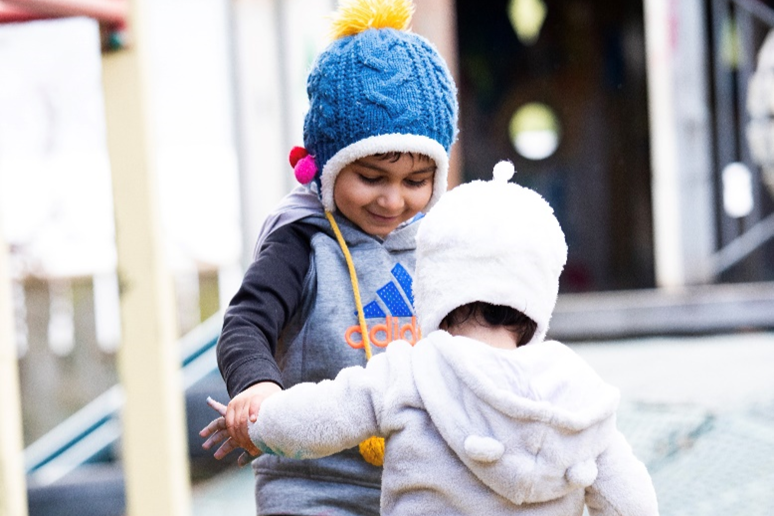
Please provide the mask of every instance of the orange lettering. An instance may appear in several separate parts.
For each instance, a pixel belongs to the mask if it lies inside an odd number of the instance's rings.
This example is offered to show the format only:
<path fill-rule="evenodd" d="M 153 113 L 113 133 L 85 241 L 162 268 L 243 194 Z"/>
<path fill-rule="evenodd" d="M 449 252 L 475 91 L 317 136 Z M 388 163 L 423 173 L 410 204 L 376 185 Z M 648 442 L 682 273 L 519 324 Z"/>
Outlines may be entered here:
<path fill-rule="evenodd" d="M 360 349 L 364 347 L 364 344 L 362 338 L 362 333 L 359 325 L 354 325 L 347 329 L 345 333 L 345 339 L 348 345 L 355 349 Z M 354 342 L 351 336 L 355 333 L 359 334 L 361 338 L 359 342 Z"/>
<path fill-rule="evenodd" d="M 377 346 L 384 348 L 391 342 L 398 339 L 405 340 L 414 346 L 422 337 L 420 328 L 418 327 L 416 317 L 412 316 L 410 323 L 401 326 L 399 318 L 390 316 L 386 316 L 384 323 L 376 324 L 368 329 L 368 333 L 370 342 Z M 345 333 L 345 340 L 349 346 L 355 349 L 362 349 L 364 346 L 361 329 L 359 325 L 355 325 L 348 328 Z M 360 339 L 356 342 L 354 338 L 355 333 L 359 335 Z"/>
<path fill-rule="evenodd" d="M 369 335 L 372 343 L 380 347 L 386 347 L 392 340 L 392 316 L 387 316 L 384 324 L 377 324 L 370 330 Z M 384 338 L 380 339 L 376 336 L 381 332 L 385 334 Z"/>
<path fill-rule="evenodd" d="M 416 344 L 421 338 L 421 333 L 419 329 L 416 324 L 416 318 L 417 317 L 413 316 L 411 322 L 402 326 L 398 334 L 398 338 L 408 341 L 412 345 Z M 407 333 L 409 336 L 407 337 Z"/>

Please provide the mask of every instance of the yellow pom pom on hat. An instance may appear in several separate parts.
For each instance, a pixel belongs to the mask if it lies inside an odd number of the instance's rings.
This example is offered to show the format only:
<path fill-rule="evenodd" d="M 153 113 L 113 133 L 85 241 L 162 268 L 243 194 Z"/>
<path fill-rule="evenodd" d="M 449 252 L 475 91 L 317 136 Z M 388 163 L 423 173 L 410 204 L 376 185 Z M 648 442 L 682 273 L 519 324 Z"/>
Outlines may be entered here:
<path fill-rule="evenodd" d="M 398 30 L 408 30 L 414 10 L 414 6 L 412 0 L 343 0 L 333 18 L 331 33 L 332 39 L 355 35 L 369 29 L 375 29 L 390 28 Z"/>

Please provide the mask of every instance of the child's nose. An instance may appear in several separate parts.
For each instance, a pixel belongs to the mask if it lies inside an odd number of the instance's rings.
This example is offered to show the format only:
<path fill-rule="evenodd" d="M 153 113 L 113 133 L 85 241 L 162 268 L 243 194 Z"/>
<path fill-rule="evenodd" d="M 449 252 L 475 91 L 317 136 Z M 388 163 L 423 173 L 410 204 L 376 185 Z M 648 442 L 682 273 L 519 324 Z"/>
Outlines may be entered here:
<path fill-rule="evenodd" d="M 400 188 L 391 186 L 384 189 L 379 198 L 380 205 L 385 208 L 391 210 L 397 210 L 403 208 L 403 197 Z"/>

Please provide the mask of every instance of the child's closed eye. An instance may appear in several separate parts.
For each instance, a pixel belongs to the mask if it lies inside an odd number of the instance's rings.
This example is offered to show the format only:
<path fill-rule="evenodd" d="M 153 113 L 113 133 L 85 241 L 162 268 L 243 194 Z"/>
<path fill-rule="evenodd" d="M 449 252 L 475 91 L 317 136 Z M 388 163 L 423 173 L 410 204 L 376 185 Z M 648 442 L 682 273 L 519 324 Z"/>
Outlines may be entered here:
<path fill-rule="evenodd" d="M 362 182 L 366 184 L 372 185 L 377 184 L 383 180 L 383 176 L 369 176 L 361 174 L 357 174 Z"/>
<path fill-rule="evenodd" d="M 404 182 L 408 187 L 417 188 L 421 187 L 428 183 L 429 179 L 428 178 L 424 178 L 422 179 L 405 179 Z"/>

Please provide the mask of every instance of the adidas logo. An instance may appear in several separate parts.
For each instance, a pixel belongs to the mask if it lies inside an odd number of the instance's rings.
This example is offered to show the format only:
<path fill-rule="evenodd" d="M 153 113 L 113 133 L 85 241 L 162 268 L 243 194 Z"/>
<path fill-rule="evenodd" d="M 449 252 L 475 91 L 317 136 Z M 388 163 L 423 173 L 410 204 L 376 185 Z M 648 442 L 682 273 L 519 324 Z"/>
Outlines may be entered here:
<path fill-rule="evenodd" d="M 395 280 L 389 282 L 377 290 L 377 299 L 364 306 L 364 315 L 366 319 L 378 319 L 375 324 L 367 324 L 369 341 L 376 346 L 385 347 L 392 341 L 401 339 L 407 341 L 413 345 L 421 339 L 421 332 L 417 324 L 416 318 L 413 312 L 413 294 L 412 287 L 413 279 L 402 265 L 398 264 L 392 268 L 391 273 Z M 356 349 L 363 348 L 362 332 L 359 324 L 348 328 L 345 333 L 345 339 L 348 345 Z M 411 317 L 411 323 L 401 324 L 400 318 Z M 385 312 L 378 300 L 382 302 L 389 313 Z"/>

